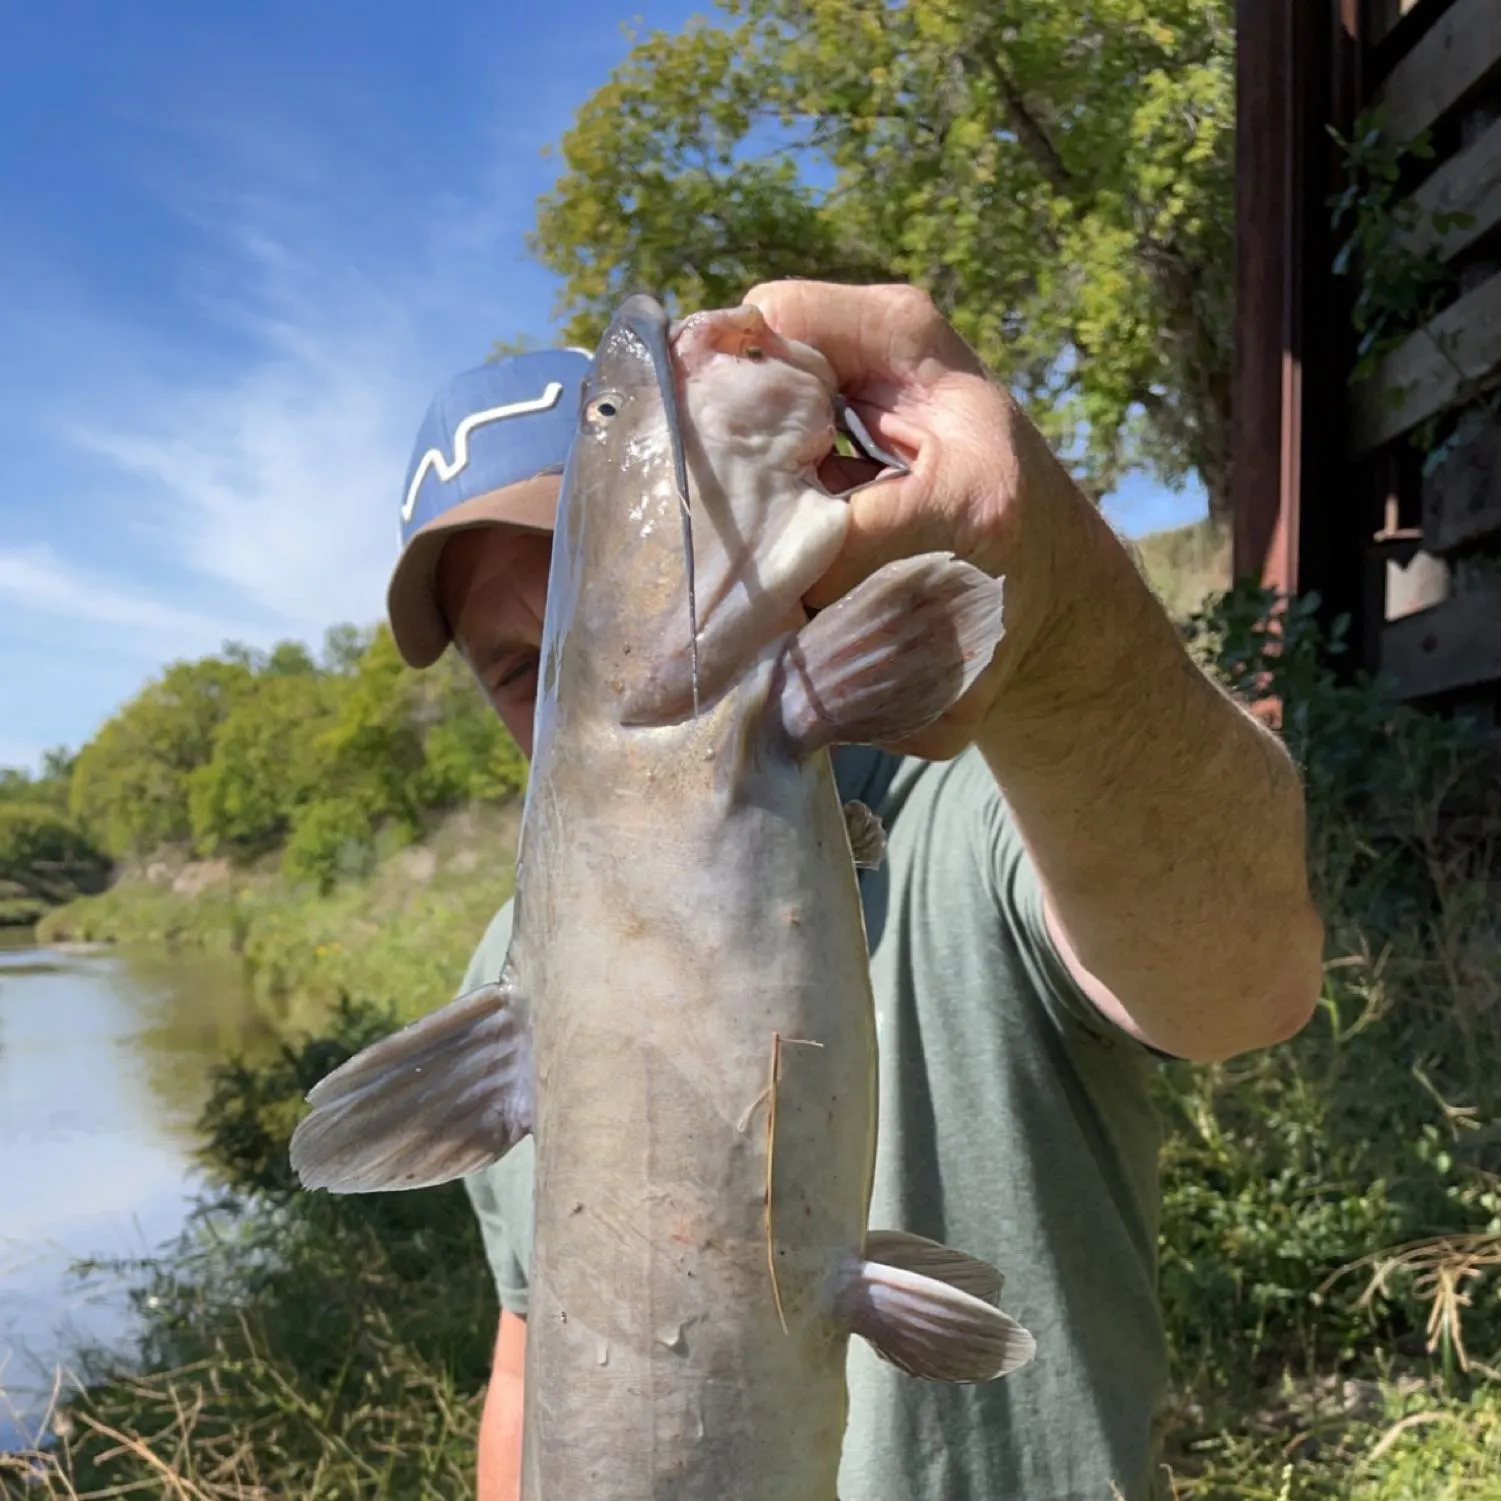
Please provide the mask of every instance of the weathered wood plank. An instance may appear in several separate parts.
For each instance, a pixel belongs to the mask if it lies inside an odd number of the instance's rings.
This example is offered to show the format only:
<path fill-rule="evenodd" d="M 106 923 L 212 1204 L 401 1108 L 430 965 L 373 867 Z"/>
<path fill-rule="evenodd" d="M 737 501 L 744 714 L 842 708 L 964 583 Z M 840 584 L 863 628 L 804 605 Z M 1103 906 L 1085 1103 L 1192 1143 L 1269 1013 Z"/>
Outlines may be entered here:
<path fill-rule="evenodd" d="M 1501 120 L 1497 120 L 1471 146 L 1449 158 L 1425 180 L 1408 201 L 1416 211 L 1414 227 L 1403 231 L 1399 241 L 1417 255 L 1437 251 L 1442 260 L 1450 260 L 1501 222 Z M 1440 234 L 1432 225 L 1433 214 L 1468 214 L 1473 221 L 1468 227 L 1453 227 Z"/>
<path fill-rule="evenodd" d="M 1471 438 L 1457 445 L 1423 483 L 1423 532 L 1425 549 L 1439 556 L 1501 531 L 1501 424 L 1490 422 Z"/>
<path fill-rule="evenodd" d="M 1408 700 L 1501 680 L 1501 594 L 1479 593 L 1458 596 L 1388 624 L 1382 632 L 1381 668 L 1400 697 Z"/>
<path fill-rule="evenodd" d="M 1497 275 L 1457 300 L 1383 359 L 1374 374 L 1351 392 L 1351 441 L 1353 454 L 1357 457 L 1399 436 L 1453 404 L 1468 382 L 1483 383 L 1501 363 L 1501 275 Z"/>
<path fill-rule="evenodd" d="M 1441 117 L 1501 64 L 1501 4 L 1496 0 L 1458 0 L 1395 67 L 1377 93 L 1375 102 L 1384 108 L 1387 129 L 1397 140 L 1410 140 Z"/>

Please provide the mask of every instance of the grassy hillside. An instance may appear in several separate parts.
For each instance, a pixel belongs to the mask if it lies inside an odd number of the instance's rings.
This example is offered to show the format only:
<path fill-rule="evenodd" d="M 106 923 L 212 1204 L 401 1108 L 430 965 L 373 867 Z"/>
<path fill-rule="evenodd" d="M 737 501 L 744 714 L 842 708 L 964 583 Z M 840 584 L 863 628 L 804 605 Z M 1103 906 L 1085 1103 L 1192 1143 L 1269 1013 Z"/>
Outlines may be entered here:
<path fill-rule="evenodd" d="M 1212 596 L 1230 588 L 1230 539 L 1227 529 L 1208 519 L 1139 537 L 1127 543 L 1149 584 L 1174 620 L 1185 620 Z"/>
<path fill-rule="evenodd" d="M 241 956 L 256 993 L 274 1019 L 293 1032 L 320 1025 L 340 995 L 351 995 L 410 1020 L 449 999 L 485 926 L 512 891 L 515 841 L 520 802 L 462 809 L 437 824 L 425 841 L 376 850 L 372 868 L 323 889 L 318 882 L 288 880 L 274 855 L 249 868 L 168 855 L 129 870 L 105 893 L 83 898 L 44 917 L 37 932 L 44 941 L 105 942 L 190 947 Z"/>

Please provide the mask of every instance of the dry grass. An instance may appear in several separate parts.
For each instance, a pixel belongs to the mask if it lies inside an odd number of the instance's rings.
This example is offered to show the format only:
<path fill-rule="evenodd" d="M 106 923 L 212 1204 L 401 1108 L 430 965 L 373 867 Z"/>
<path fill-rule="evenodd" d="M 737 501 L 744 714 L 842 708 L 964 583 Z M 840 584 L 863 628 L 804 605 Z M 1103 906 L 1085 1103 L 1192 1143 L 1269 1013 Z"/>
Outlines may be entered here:
<path fill-rule="evenodd" d="M 1207 518 L 1182 527 L 1148 534 L 1125 543 L 1141 572 L 1174 620 L 1182 620 L 1205 603 L 1210 596 L 1228 588 L 1230 581 L 1230 541 L 1228 529 Z"/>

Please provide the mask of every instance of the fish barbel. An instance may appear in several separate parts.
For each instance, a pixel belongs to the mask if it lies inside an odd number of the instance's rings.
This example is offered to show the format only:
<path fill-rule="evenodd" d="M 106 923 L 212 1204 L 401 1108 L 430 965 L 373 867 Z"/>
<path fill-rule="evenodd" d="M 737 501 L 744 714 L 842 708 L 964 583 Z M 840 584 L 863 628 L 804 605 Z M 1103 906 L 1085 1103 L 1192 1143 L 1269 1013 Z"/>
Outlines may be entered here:
<path fill-rule="evenodd" d="M 892 563 L 812 618 L 801 600 L 843 546 L 849 506 L 816 479 L 841 419 L 832 369 L 814 349 L 778 338 L 753 307 L 699 314 L 671 327 L 656 302 L 639 296 L 622 304 L 591 365 L 558 506 L 509 953 L 499 979 L 368 1048 L 317 1085 L 291 1151 L 303 1184 L 348 1193 L 428 1186 L 483 1168 L 535 1133 L 535 1211 L 526 1357 L 522 1493 L 532 1501 L 833 1501 L 847 1412 L 846 1352 L 853 1333 L 914 1378 L 968 1382 L 998 1378 L 1033 1358 L 1033 1337 L 998 1309 L 1001 1273 L 966 1253 L 896 1230 L 867 1230 L 876 1144 L 877 1033 L 855 861 L 879 858 L 880 826 L 868 809 L 839 803 L 829 746 L 896 741 L 944 713 L 988 662 L 1001 635 L 1001 582 L 943 553 Z"/>

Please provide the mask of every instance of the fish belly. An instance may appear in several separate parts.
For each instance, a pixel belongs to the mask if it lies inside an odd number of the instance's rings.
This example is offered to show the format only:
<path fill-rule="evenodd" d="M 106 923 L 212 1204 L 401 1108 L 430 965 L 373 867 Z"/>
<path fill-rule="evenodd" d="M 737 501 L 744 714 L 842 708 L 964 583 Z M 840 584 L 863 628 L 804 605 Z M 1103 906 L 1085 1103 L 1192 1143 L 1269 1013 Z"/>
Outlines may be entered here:
<path fill-rule="evenodd" d="M 862 929 L 850 927 L 849 893 L 819 877 L 830 866 L 805 822 L 794 838 L 781 819 L 772 831 L 786 843 L 738 866 L 762 875 L 728 881 L 689 912 L 640 897 L 623 912 L 608 883 L 577 872 L 567 885 L 608 905 L 582 927 L 595 941 L 555 947 L 537 1012 L 536 1214 L 528 1324 L 523 1496 L 535 1501 L 832 1501 L 846 1418 L 846 1331 L 830 1316 L 830 1279 L 864 1237 L 874 1132 L 875 1036 Z M 825 819 L 814 813 L 813 828 L 843 838 L 835 799 Z M 633 891 L 652 888 L 637 864 Z"/>

